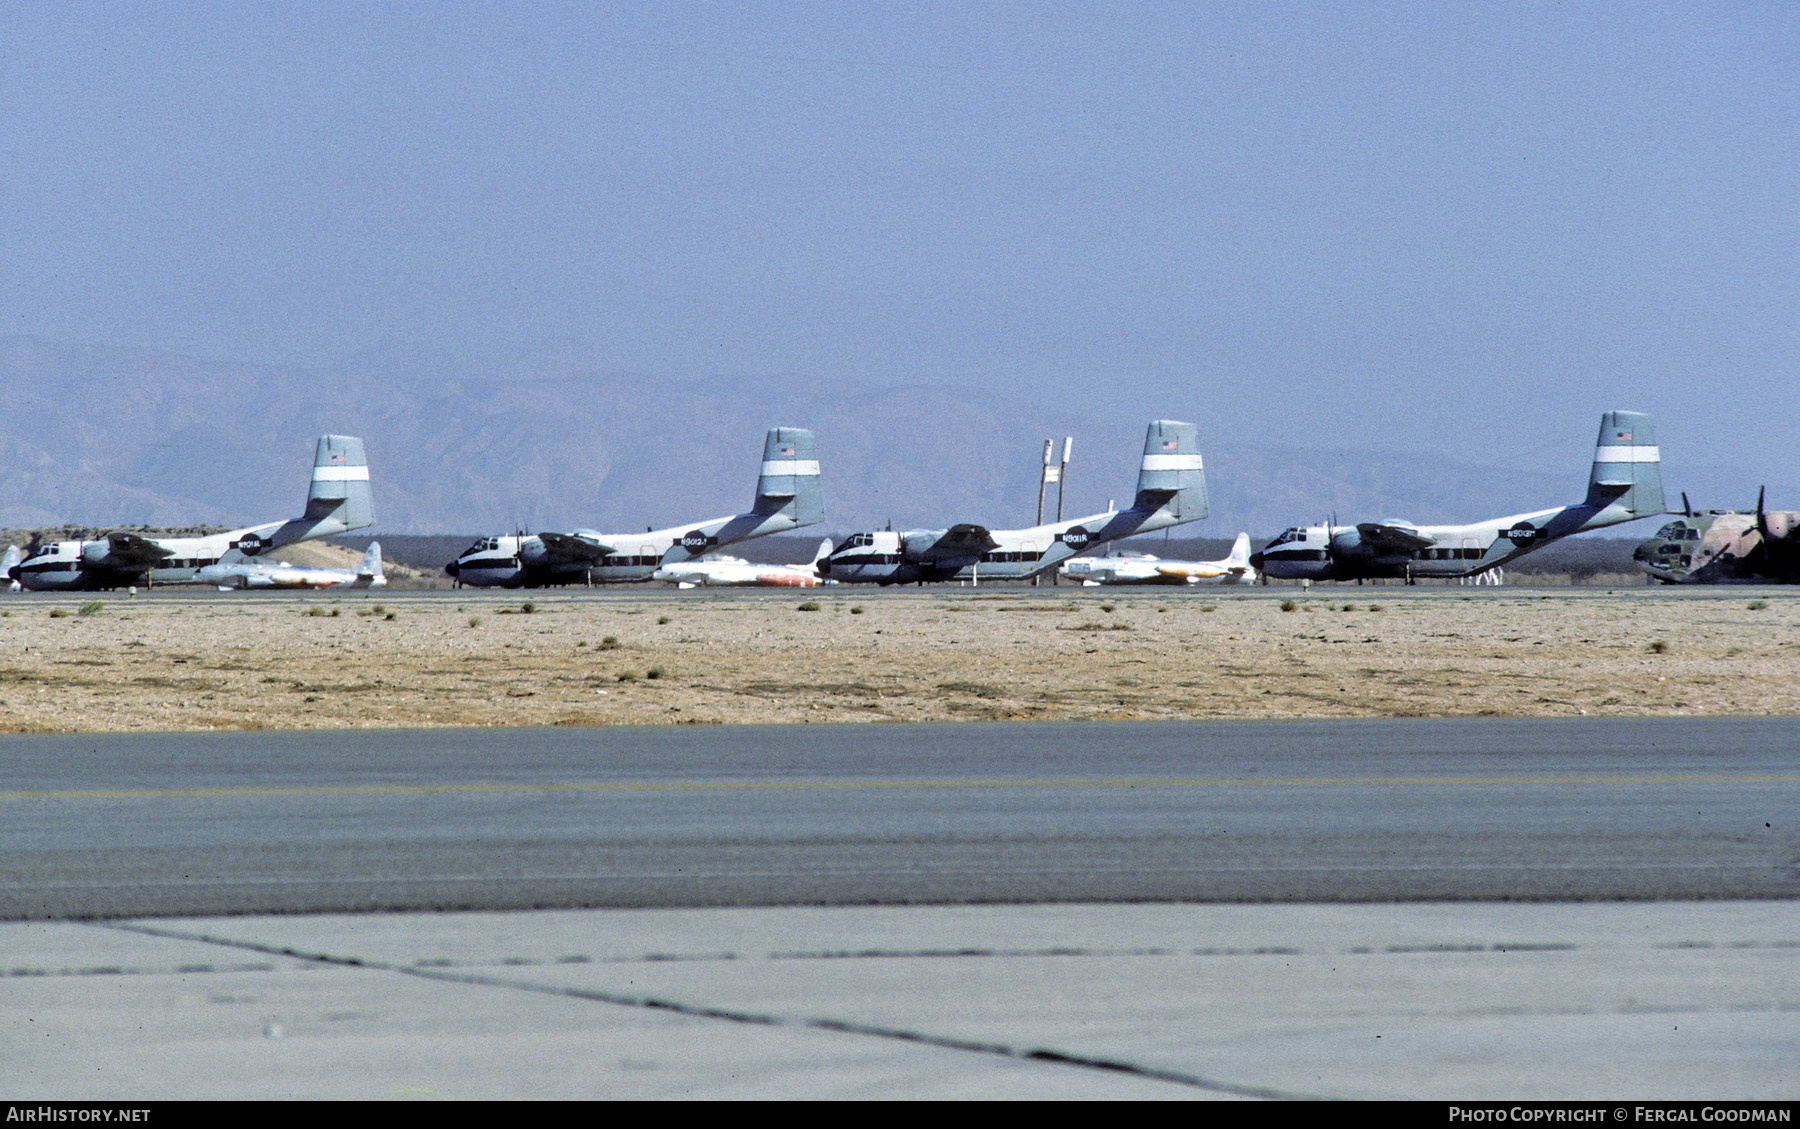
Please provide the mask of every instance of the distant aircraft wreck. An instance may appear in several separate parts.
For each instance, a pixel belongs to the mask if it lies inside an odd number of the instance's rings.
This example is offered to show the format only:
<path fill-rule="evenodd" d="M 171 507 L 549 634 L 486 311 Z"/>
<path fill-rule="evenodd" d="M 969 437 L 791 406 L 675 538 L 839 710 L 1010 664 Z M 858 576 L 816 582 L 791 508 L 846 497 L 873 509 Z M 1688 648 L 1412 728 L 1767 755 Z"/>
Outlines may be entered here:
<path fill-rule="evenodd" d="M 1683 494 L 1683 517 L 1661 527 L 1653 537 L 1639 544 L 1633 558 L 1652 578 L 1667 584 L 1772 583 L 1800 583 L 1800 511 L 1766 511 L 1764 492 L 1760 490 L 1755 511 L 1693 511 Z"/>

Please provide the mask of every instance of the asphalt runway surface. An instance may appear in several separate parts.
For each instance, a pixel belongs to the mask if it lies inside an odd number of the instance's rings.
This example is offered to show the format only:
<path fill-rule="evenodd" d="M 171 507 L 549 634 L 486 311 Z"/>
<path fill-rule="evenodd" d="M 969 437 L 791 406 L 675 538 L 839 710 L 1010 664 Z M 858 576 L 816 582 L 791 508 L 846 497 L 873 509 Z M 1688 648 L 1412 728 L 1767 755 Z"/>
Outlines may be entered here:
<path fill-rule="evenodd" d="M 1800 722 L 1793 719 L 1467 720 L 721 727 L 36 736 L 0 738 L 9 784 L 0 794 L 0 918 L 17 919 L 396 910 L 1152 901 L 1243 902 L 1792 898 L 1800 894 Z"/>

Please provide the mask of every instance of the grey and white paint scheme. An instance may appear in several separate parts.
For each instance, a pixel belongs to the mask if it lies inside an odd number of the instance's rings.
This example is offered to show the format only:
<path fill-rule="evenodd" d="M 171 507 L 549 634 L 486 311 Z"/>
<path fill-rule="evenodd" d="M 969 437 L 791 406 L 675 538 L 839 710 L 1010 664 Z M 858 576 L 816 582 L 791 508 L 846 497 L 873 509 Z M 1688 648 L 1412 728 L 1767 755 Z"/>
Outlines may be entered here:
<path fill-rule="evenodd" d="M 1460 525 L 1419 526 L 1396 518 L 1341 527 L 1333 524 L 1289 528 L 1251 558 L 1267 578 L 1332 581 L 1378 578 L 1459 578 L 1479 574 L 1566 536 L 1665 513 L 1665 505 L 1653 419 L 1646 413 L 1616 411 L 1603 414 L 1586 497 L 1580 503 Z"/>
<path fill-rule="evenodd" d="M 675 584 L 683 590 L 698 587 L 813 587 L 836 582 L 820 578 L 817 571 L 817 563 L 831 551 L 832 542 L 828 539 L 822 541 L 811 563 L 804 565 L 765 564 L 749 562 L 733 557 L 707 557 L 685 562 L 670 563 L 656 570 L 652 579 Z"/>
<path fill-rule="evenodd" d="M 0 579 L 8 591 L 15 592 L 22 590 L 22 585 L 15 577 L 15 571 L 23 558 L 20 548 L 16 545 L 9 545 L 0 557 Z"/>
<path fill-rule="evenodd" d="M 767 433 L 754 505 L 749 512 L 636 533 L 603 534 L 589 529 L 479 538 L 444 570 L 460 584 L 482 587 L 531 588 L 563 584 L 649 581 L 663 565 L 696 559 L 725 546 L 757 537 L 789 531 L 820 522 L 825 516 L 814 433 L 803 428 L 777 427 Z"/>
<path fill-rule="evenodd" d="M 993 530 L 969 522 L 938 530 L 882 531 L 855 533 L 817 564 L 821 576 L 847 583 L 922 583 L 954 580 L 1021 579 L 1036 576 L 1089 549 L 1123 538 L 1204 518 L 1208 512 L 1203 466 L 1195 424 L 1159 419 L 1148 426 L 1134 503 L 1128 510 L 1106 512 L 1025 529 Z"/>
<path fill-rule="evenodd" d="M 89 591 L 147 585 L 196 583 L 200 570 L 223 561 L 242 561 L 288 544 L 348 532 L 371 525 L 373 516 L 369 471 L 361 438 L 326 434 L 319 439 L 304 516 L 195 538 L 154 538 L 122 530 L 93 541 L 70 540 L 28 546 L 24 559 L 12 573 L 29 590 Z"/>
<path fill-rule="evenodd" d="M 285 561 L 261 560 L 225 561 L 197 570 L 195 582 L 215 585 L 222 590 L 273 589 L 375 588 L 387 585 L 379 542 L 371 542 L 357 568 L 339 568 L 300 566 Z"/>
<path fill-rule="evenodd" d="M 1062 565 L 1060 571 L 1063 576 L 1087 586 L 1108 585 L 1224 585 L 1255 584 L 1259 579 L 1257 570 L 1250 563 L 1251 551 L 1249 533 L 1241 531 L 1227 557 L 1219 560 L 1165 560 L 1149 554 L 1124 554 L 1093 558 L 1077 558 Z"/>

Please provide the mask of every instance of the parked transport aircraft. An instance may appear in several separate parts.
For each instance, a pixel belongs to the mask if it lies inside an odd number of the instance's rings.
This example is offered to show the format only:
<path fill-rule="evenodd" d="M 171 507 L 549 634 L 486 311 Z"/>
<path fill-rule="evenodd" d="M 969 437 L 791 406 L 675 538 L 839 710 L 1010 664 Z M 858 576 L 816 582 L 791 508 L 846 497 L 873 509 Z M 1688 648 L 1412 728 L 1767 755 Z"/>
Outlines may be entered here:
<path fill-rule="evenodd" d="M 1148 426 L 1134 504 L 1126 511 L 1113 511 L 1019 530 L 993 530 L 967 522 L 936 530 L 857 532 L 817 564 L 821 576 L 848 583 L 920 583 L 952 580 L 1017 579 L 1038 575 L 1082 552 L 1114 540 L 1204 518 L 1208 513 L 1203 468 L 1195 424 L 1159 419 Z"/>
<path fill-rule="evenodd" d="M 1764 510 L 1764 492 L 1760 491 L 1754 513 L 1715 510 L 1702 513 L 1691 510 L 1683 494 L 1683 514 L 1636 548 L 1633 559 L 1652 577 L 1665 583 L 1800 583 L 1800 512 Z"/>
<path fill-rule="evenodd" d="M 755 501 L 750 512 L 637 533 L 604 534 L 587 529 L 478 539 L 444 570 L 460 584 L 514 588 L 583 583 L 646 581 L 662 566 L 694 559 L 730 544 L 815 524 L 825 516 L 814 435 L 807 429 L 776 427 L 767 433 Z"/>
<path fill-rule="evenodd" d="M 319 438 L 306 508 L 303 517 L 194 538 L 155 538 L 120 530 L 92 542 L 74 540 L 28 545 L 24 560 L 14 568 L 14 576 L 27 589 L 87 591 L 156 584 L 195 583 L 199 570 L 222 561 L 240 561 L 288 544 L 347 532 L 370 525 L 373 519 L 369 472 L 361 438 L 328 434 Z"/>
<path fill-rule="evenodd" d="M 1456 578 L 1479 574 L 1560 538 L 1666 512 L 1652 417 L 1644 413 L 1617 411 L 1603 414 L 1586 497 L 1581 503 L 1461 525 L 1418 526 L 1396 519 L 1339 526 L 1332 524 L 1289 528 L 1252 557 L 1250 562 L 1271 578 L 1311 580 L 1361 580 L 1367 578 Z"/>
<path fill-rule="evenodd" d="M 1122 554 L 1096 558 L 1079 557 L 1061 565 L 1061 574 L 1086 586 L 1105 585 L 1220 585 L 1256 584 L 1258 572 L 1250 563 L 1250 539 L 1247 531 L 1239 534 L 1228 556 L 1220 561 L 1165 560 L 1149 554 Z"/>
<path fill-rule="evenodd" d="M 279 589 L 372 588 L 386 585 L 379 542 L 371 542 L 357 568 L 337 568 L 298 566 L 285 561 L 264 560 L 224 561 L 198 570 L 195 577 L 196 582 L 217 585 L 221 590 L 244 589 Z"/>

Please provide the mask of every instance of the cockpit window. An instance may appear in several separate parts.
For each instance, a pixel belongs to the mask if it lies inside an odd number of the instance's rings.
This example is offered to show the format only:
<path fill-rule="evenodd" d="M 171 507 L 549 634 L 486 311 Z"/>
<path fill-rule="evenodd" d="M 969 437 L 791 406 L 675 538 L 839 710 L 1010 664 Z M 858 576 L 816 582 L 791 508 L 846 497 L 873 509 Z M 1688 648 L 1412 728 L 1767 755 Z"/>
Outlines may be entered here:
<path fill-rule="evenodd" d="M 1657 539 L 1674 540 L 1684 539 L 1683 526 L 1680 522 L 1667 524 L 1659 529 L 1655 535 Z"/>
<path fill-rule="evenodd" d="M 1271 548 L 1277 546 L 1305 540 L 1305 530 L 1297 528 L 1291 528 L 1284 531 L 1269 544 Z"/>

